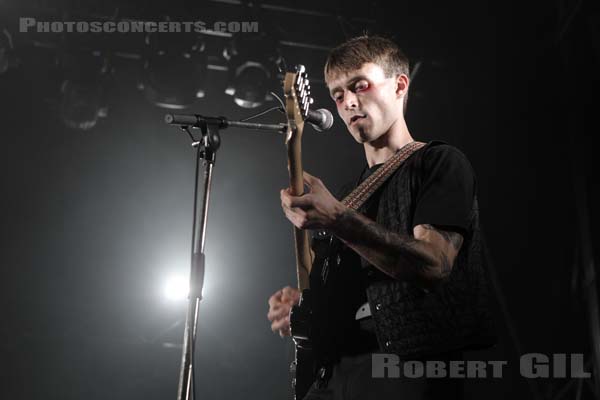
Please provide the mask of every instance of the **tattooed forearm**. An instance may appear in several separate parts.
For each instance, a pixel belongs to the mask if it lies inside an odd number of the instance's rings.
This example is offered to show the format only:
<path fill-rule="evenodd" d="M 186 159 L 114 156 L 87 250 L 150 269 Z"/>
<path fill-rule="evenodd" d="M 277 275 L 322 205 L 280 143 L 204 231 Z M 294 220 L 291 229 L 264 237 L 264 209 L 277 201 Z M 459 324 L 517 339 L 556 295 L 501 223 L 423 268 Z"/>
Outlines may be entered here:
<path fill-rule="evenodd" d="M 343 213 L 338 220 L 333 233 L 364 258 L 383 272 L 397 279 L 411 281 L 426 286 L 440 278 L 439 262 L 437 256 L 426 243 L 408 235 L 403 235 L 392 232 L 364 216 L 352 210 L 348 210 Z"/>
<path fill-rule="evenodd" d="M 441 278 L 445 278 L 449 276 L 452 269 L 452 266 L 446 255 L 447 254 L 443 254 L 442 253 L 440 262 L 441 264 Z"/>
<path fill-rule="evenodd" d="M 454 249 L 458 251 L 462 245 L 463 239 L 461 235 L 455 232 L 448 231 L 440 229 L 438 229 L 433 226 L 429 224 L 423 224 L 422 227 L 428 230 L 432 230 L 440 234 L 446 241 L 452 245 Z"/>

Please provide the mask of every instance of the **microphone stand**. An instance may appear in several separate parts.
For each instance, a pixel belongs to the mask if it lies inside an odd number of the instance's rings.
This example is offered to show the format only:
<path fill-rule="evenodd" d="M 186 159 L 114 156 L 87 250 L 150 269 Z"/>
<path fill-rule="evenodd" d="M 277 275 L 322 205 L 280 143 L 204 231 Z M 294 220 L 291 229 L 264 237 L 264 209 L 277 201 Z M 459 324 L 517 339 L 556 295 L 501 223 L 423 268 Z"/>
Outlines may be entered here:
<path fill-rule="evenodd" d="M 196 157 L 193 222 L 190 279 L 190 290 L 183 338 L 182 355 L 178 389 L 178 400 L 190 400 L 195 399 L 195 383 L 193 367 L 196 336 L 198 322 L 199 306 L 202 296 L 205 272 L 205 255 L 204 251 L 209 203 L 213 171 L 216 159 L 216 153 L 221 143 L 219 130 L 231 126 L 257 130 L 286 132 L 287 124 L 261 124 L 233 121 L 229 121 L 223 117 L 205 117 L 198 115 L 181 115 L 167 114 L 164 121 L 169 124 L 178 125 L 194 139 L 188 128 L 200 128 L 202 134 L 201 139 L 193 142 L 192 146 L 196 148 Z M 203 184 L 204 188 L 201 205 L 199 201 L 200 165 L 202 159 L 204 166 Z"/>

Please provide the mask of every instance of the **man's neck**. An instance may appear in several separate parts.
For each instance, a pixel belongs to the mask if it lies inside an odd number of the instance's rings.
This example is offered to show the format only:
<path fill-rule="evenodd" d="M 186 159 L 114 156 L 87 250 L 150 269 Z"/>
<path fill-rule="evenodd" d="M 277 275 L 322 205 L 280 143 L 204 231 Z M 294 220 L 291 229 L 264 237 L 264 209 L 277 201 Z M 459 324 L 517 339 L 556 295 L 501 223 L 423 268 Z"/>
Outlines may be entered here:
<path fill-rule="evenodd" d="M 365 154 L 368 165 L 370 168 L 374 165 L 383 163 L 393 156 L 396 152 L 407 144 L 413 141 L 413 139 L 409 131 L 403 118 L 401 118 L 384 134 L 374 141 L 368 143 L 364 143 Z"/>

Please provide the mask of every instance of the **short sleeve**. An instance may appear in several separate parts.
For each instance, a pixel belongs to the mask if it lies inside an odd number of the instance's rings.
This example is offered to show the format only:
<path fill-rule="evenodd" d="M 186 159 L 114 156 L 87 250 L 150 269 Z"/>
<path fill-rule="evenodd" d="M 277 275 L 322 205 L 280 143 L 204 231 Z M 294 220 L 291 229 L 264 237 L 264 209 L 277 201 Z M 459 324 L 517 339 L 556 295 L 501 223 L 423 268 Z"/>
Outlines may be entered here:
<path fill-rule="evenodd" d="M 428 224 L 441 227 L 458 232 L 464 235 L 468 233 L 475 192 L 475 177 L 471 166 L 464 154 L 454 147 L 445 144 L 441 144 L 425 149 L 421 171 L 422 175 L 416 197 L 416 203 L 413 221 L 413 227 L 422 224 Z"/>

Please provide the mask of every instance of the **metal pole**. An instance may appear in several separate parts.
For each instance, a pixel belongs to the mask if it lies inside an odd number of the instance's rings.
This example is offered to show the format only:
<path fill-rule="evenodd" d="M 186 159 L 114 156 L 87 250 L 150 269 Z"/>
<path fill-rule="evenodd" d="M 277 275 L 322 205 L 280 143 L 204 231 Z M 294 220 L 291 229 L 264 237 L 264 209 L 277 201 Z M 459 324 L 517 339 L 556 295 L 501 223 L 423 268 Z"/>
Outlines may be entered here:
<path fill-rule="evenodd" d="M 216 151 L 220 144 L 220 140 L 217 127 L 201 122 L 200 126 L 202 130 L 202 141 L 192 144 L 197 147 L 195 178 L 192 247 L 190 279 L 190 291 L 183 340 L 181 365 L 177 400 L 189 400 L 195 398 L 194 372 L 193 367 L 199 308 L 204 280 L 205 266 L 205 255 L 204 251 L 209 202 L 211 189 L 213 169 L 216 157 Z M 200 180 L 200 163 L 202 159 L 204 164 L 203 196 L 201 205 L 198 204 Z"/>

